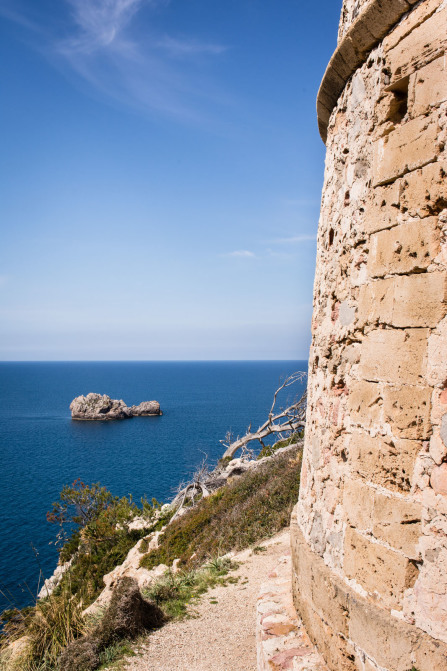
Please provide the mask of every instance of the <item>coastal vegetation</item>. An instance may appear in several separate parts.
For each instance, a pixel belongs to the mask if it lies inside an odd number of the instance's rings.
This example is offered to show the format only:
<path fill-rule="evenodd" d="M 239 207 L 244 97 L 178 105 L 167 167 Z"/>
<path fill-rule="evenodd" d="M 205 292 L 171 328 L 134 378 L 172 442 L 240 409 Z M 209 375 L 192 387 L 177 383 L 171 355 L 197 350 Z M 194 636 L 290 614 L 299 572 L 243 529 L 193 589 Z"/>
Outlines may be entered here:
<path fill-rule="evenodd" d="M 301 449 L 284 453 L 256 469 L 236 478 L 213 494 L 201 500 L 188 514 L 184 515 L 166 528 L 158 542 L 158 547 L 145 555 L 140 562 L 142 566 L 149 569 L 161 563 L 169 565 L 176 559 L 180 559 L 180 564 L 185 567 L 196 566 L 211 556 L 222 555 L 232 550 L 239 550 L 250 546 L 265 538 L 270 536 L 289 524 L 290 514 L 298 496 L 301 459 Z"/>
<path fill-rule="evenodd" d="M 277 392 L 269 419 L 269 434 L 276 434 L 281 439 L 272 445 L 265 444 L 260 436 L 254 437 L 249 429 L 242 441 L 240 458 L 232 461 L 228 456 L 212 471 L 203 463 L 188 484 L 179 486 L 178 494 L 169 505 L 143 499 L 139 506 L 130 497 L 116 497 L 99 483 L 86 484 L 79 479 L 65 487 L 47 515 L 47 520 L 58 526 L 59 572 L 57 581 L 46 581 L 34 605 L 23 609 L 12 607 L 0 615 L 0 671 L 92 671 L 106 666 L 130 650 L 130 642 L 143 632 L 161 626 L 170 619 L 187 616 L 190 605 L 211 587 L 231 581 L 231 552 L 251 547 L 255 553 L 263 550 L 258 544 L 289 524 L 291 511 L 298 497 L 303 435 L 302 404 L 294 403 L 296 420 L 286 432 L 276 432 L 274 408 Z M 138 563 L 135 571 L 154 571 L 147 586 L 141 589 L 134 575 L 120 574 L 107 601 L 103 603 L 104 577 L 123 565 L 135 551 Z M 262 451 L 257 456 L 248 446 L 253 439 L 261 443 Z"/>
<path fill-rule="evenodd" d="M 19 669 L 26 671 L 61 671 L 61 653 L 73 642 L 92 638 L 95 631 L 95 653 L 90 649 L 90 657 L 97 661 L 87 669 L 99 668 L 103 661 L 111 660 L 128 649 L 128 634 L 112 635 L 102 644 L 98 644 L 100 624 L 105 614 L 90 619 L 83 614 L 86 607 L 96 599 L 103 587 L 102 577 L 122 562 L 131 548 L 143 538 L 152 531 L 165 527 L 159 539 L 159 547 L 143 555 L 141 565 L 149 569 L 162 563 L 171 566 L 175 559 L 179 560 L 179 571 L 169 570 L 143 592 L 143 597 L 160 609 L 165 619 L 184 617 L 191 603 L 210 587 L 230 579 L 227 575 L 232 566 L 225 554 L 232 550 L 247 548 L 272 535 L 289 523 L 291 510 L 298 496 L 301 449 L 296 446 L 234 479 L 167 525 L 172 513 L 158 503 L 145 501 L 140 508 L 129 497 L 119 499 L 98 484 L 88 485 L 78 481 L 63 489 L 60 500 L 54 504 L 49 514 L 49 520 L 72 529 L 60 548 L 61 561 L 72 562 L 57 588 L 47 596 L 38 600 L 33 607 L 20 610 L 12 609 L 2 615 L 3 631 L 0 643 L 4 651 L 12 641 L 26 641 L 26 656 L 21 658 Z M 147 517 L 146 529 L 130 529 L 131 521 L 140 516 Z M 9 669 L 4 654 L 0 669 Z"/>

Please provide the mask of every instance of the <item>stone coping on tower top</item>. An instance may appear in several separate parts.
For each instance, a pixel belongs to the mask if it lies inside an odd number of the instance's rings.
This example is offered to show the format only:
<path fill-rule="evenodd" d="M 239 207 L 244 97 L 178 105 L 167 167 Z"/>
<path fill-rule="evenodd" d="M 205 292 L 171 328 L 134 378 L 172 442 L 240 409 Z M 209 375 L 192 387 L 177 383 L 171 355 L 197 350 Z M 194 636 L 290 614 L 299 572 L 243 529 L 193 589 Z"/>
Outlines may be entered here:
<path fill-rule="evenodd" d="M 372 0 L 358 16 L 349 28 L 339 43 L 330 60 L 321 83 L 317 97 L 317 116 L 320 135 L 325 143 L 327 139 L 327 128 L 331 114 L 348 80 L 354 73 L 366 60 L 372 49 L 387 35 L 390 30 L 419 0 Z"/>

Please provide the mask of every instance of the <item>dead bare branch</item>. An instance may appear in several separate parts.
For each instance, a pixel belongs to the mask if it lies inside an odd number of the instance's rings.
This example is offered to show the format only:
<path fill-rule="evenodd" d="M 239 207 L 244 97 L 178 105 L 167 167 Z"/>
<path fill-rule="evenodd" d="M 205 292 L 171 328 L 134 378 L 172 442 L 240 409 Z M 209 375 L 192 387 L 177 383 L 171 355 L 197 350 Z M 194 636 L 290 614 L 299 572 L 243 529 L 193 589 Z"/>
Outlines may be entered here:
<path fill-rule="evenodd" d="M 273 434 L 279 434 L 280 436 L 284 433 L 290 435 L 304 428 L 305 424 L 305 420 L 307 397 L 306 392 L 295 402 L 288 407 L 280 411 L 275 414 L 275 409 L 279 393 L 283 390 L 290 387 L 298 382 L 302 382 L 307 375 L 303 372 L 296 372 L 287 377 L 274 393 L 272 405 L 266 422 L 260 426 L 256 432 L 251 432 L 251 423 L 246 433 L 241 439 L 239 436 L 233 441 L 232 434 L 228 432 L 225 439 L 220 441 L 226 449 L 223 455 L 223 459 L 232 458 L 239 449 L 247 451 L 247 445 L 253 441 L 258 441 L 263 445 L 262 440 L 266 437 Z"/>

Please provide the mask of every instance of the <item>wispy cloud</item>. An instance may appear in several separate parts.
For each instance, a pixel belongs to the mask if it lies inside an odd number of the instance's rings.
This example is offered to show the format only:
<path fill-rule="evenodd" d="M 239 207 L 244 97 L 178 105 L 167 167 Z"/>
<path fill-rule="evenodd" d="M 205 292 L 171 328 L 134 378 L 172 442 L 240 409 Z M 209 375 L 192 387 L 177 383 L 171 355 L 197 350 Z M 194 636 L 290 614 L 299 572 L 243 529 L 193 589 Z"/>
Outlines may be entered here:
<path fill-rule="evenodd" d="M 212 40 L 199 40 L 193 35 L 176 35 L 156 30 L 152 12 L 161 11 L 171 0 L 65 0 L 66 11 L 63 31 L 60 24 L 52 31 L 48 17 L 40 16 L 40 23 L 46 34 L 37 48 L 46 50 L 46 55 L 57 66 L 75 73 L 79 80 L 87 83 L 94 94 L 143 112 L 156 112 L 177 117 L 183 121 L 206 121 L 208 107 L 215 105 L 229 105 L 228 98 L 209 75 L 205 75 L 201 65 L 203 60 L 219 58 L 228 48 Z M 27 20 L 33 13 L 31 4 L 21 6 L 19 10 L 11 9 L 9 0 L 0 0 L 0 13 L 6 18 L 30 29 L 33 24 Z"/>
<path fill-rule="evenodd" d="M 312 241 L 316 241 L 316 234 L 302 234 L 302 235 L 280 238 L 275 239 L 270 242 L 273 244 L 292 244 Z"/>
<path fill-rule="evenodd" d="M 165 36 L 154 44 L 158 48 L 165 51 L 175 57 L 193 56 L 202 54 L 219 55 L 228 50 L 227 46 L 210 42 L 200 42 L 196 40 L 187 38 L 183 39 L 177 39 L 169 36 Z"/>
<path fill-rule="evenodd" d="M 237 258 L 255 258 L 256 256 L 254 252 L 247 250 L 237 250 L 224 255 L 227 256 Z"/>
<path fill-rule="evenodd" d="M 109 46 L 118 39 L 123 30 L 143 4 L 143 0 L 68 0 L 72 10 L 72 18 L 80 34 L 69 39 L 67 44 L 71 49 L 90 52 L 98 48 Z"/>

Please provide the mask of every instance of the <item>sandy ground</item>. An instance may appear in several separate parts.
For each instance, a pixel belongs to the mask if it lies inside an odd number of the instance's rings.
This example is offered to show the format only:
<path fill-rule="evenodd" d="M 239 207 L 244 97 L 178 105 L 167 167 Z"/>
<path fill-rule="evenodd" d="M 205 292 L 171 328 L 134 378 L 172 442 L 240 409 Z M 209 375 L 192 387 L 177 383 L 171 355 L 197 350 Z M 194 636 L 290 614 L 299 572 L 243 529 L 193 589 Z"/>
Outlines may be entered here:
<path fill-rule="evenodd" d="M 289 549 L 290 538 L 288 529 L 261 544 L 268 550 L 255 554 L 249 550 L 236 555 L 235 560 L 241 563 L 239 568 L 230 575 L 239 576 L 238 583 L 216 587 L 205 594 L 194 608 L 197 617 L 169 624 L 158 631 L 149 635 L 141 647 L 139 656 L 128 659 L 124 665 L 125 671 L 256 671 L 256 649 L 255 636 L 256 604 L 261 583 L 264 582 L 269 572 L 275 568 L 278 558 Z"/>

